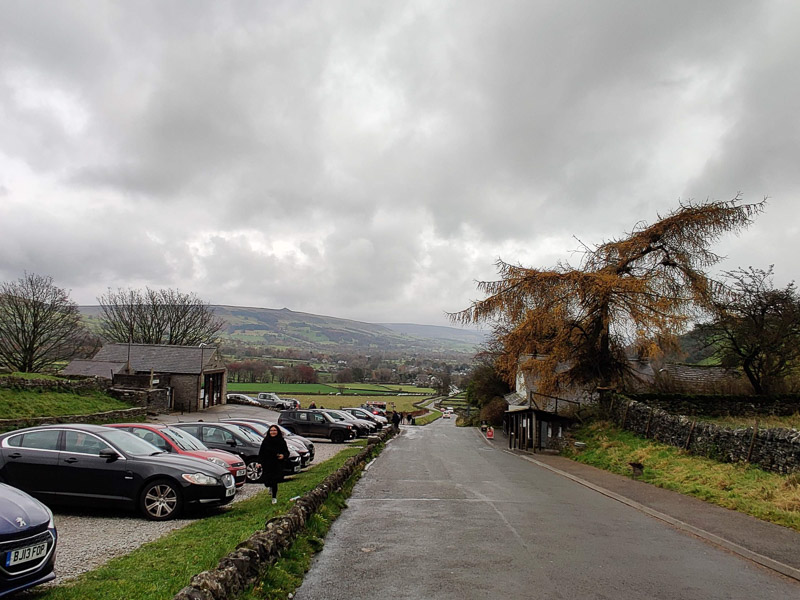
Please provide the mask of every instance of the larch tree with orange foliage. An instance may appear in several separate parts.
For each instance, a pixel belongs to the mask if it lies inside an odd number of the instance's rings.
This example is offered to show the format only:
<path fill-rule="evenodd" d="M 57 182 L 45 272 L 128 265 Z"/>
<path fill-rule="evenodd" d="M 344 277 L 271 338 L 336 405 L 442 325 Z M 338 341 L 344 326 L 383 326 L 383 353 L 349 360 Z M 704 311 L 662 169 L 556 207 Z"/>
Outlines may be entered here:
<path fill-rule="evenodd" d="M 498 260 L 499 281 L 478 282 L 478 288 L 488 296 L 464 310 L 450 315 L 453 322 L 463 324 L 490 323 L 500 349 L 497 366 L 512 383 L 518 368 L 533 372 L 540 393 L 555 394 L 565 385 L 616 386 L 628 373 L 627 354 L 633 350 L 640 356 L 653 357 L 676 345 L 677 335 L 683 332 L 693 315 L 709 306 L 715 284 L 705 271 L 721 258 L 708 249 L 724 234 L 738 232 L 750 225 L 754 217 L 764 210 L 765 202 L 742 204 L 739 196 L 729 201 L 696 203 L 687 202 L 652 224 L 640 223 L 623 237 L 584 249 L 580 265 L 574 268 L 564 261 L 552 269 L 528 268 Z"/>

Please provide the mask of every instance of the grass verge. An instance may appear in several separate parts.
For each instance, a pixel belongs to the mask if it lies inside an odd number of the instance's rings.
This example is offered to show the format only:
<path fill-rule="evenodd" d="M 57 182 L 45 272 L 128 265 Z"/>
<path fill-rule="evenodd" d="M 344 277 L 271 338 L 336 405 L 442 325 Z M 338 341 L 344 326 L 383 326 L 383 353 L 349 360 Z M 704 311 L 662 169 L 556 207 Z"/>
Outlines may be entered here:
<path fill-rule="evenodd" d="M 429 409 L 430 412 L 423 416 L 415 418 L 415 424 L 419 426 L 428 424 L 442 417 L 442 413 L 435 409 Z"/>
<path fill-rule="evenodd" d="M 308 520 L 304 532 L 298 536 L 290 548 L 285 551 L 278 561 L 269 568 L 261 580 L 242 596 L 240 600 L 284 600 L 289 598 L 302 583 L 306 572 L 310 569 L 314 554 L 322 550 L 325 537 L 333 522 L 347 506 L 346 500 L 352 492 L 352 488 L 360 477 L 361 471 L 354 475 L 340 491 L 331 493 L 321 509 Z"/>
<path fill-rule="evenodd" d="M 595 422 L 574 432 L 575 439 L 587 443 L 586 449 L 580 450 L 570 449 L 564 452 L 568 458 L 622 475 L 631 475 L 630 462 L 639 462 L 645 466 L 644 473 L 639 479 L 657 486 L 685 494 L 768 521 L 800 531 L 800 473 L 785 475 L 767 472 L 749 465 L 722 463 L 706 458 L 694 456 L 680 449 L 642 438 L 614 427 L 606 422 Z"/>
<path fill-rule="evenodd" d="M 744 428 L 753 427 L 757 420 L 759 429 L 780 428 L 789 428 L 800 429 L 800 412 L 793 415 L 785 416 L 761 416 L 756 419 L 755 417 L 737 417 L 733 416 L 721 417 L 697 417 L 700 419 L 711 422 L 720 426 L 732 428 Z"/>
<path fill-rule="evenodd" d="M 130 405 L 99 392 L 95 392 L 88 394 L 79 394 L 31 390 L 20 390 L 0 388 L 0 419 L 17 419 L 37 417 L 86 414 L 131 408 Z"/>
<path fill-rule="evenodd" d="M 363 449 L 363 444 L 354 444 L 334 457 L 298 475 L 281 485 L 278 505 L 270 505 L 266 491 L 249 499 L 211 513 L 184 528 L 177 530 L 143 546 L 123 557 L 118 558 L 63 585 L 38 591 L 32 596 L 38 600 L 163 600 L 171 597 L 188 584 L 192 576 L 216 566 L 219 560 L 256 531 L 262 529 L 266 520 L 283 512 L 290 506 L 288 498 L 304 494 L 318 485 L 331 473 L 341 467 L 348 458 L 357 454 Z"/>

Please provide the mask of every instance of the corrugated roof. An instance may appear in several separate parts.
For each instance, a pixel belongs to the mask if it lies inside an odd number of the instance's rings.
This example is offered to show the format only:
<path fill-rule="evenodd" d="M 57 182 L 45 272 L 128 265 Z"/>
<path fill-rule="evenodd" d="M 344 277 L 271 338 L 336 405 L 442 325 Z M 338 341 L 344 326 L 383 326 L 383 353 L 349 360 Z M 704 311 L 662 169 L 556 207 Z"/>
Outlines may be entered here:
<path fill-rule="evenodd" d="M 156 345 L 134 344 L 106 344 L 95 356 L 93 361 L 106 361 L 127 363 L 130 350 L 130 357 L 131 369 L 135 372 L 156 372 L 200 375 L 201 370 L 215 354 L 217 348 L 211 347 Z"/>

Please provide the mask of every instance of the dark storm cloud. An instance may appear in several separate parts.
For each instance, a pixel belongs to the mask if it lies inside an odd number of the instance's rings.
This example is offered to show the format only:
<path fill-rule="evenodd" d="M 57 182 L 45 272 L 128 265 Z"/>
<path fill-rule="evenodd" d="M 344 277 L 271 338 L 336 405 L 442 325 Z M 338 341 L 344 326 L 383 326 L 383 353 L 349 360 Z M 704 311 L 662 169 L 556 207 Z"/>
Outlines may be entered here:
<path fill-rule="evenodd" d="M 72 1 L 51 3 L 6 2 L 0 25 L 0 214 L 12 233 L 0 242 L 0 280 L 20 276 L 22 269 L 41 271 L 92 298 L 109 286 L 145 285 L 179 287 L 218 303 L 276 306 L 379 321 L 414 320 L 440 322 L 442 310 L 457 310 L 477 295 L 473 280 L 492 278 L 495 259 L 549 266 L 579 246 L 573 235 L 592 245 L 675 208 L 679 198 L 726 199 L 743 190 L 749 201 L 772 195 L 771 207 L 748 234 L 724 243 L 730 257 L 768 259 L 771 251 L 754 241 L 774 230 L 779 255 L 797 254 L 794 239 L 797 149 L 798 9 L 788 2 L 371 2 L 342 2 L 166 2 L 104 3 Z M 32 202 L 42 210 L 26 215 L 18 209 Z M 31 231 L 44 232 L 33 245 Z"/>

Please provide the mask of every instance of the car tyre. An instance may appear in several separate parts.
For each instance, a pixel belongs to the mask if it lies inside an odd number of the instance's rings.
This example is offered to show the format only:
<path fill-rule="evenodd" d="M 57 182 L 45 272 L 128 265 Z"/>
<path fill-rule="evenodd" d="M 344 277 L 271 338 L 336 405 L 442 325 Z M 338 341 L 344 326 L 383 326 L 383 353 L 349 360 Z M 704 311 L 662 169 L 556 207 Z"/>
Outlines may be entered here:
<path fill-rule="evenodd" d="M 335 430 L 331 432 L 331 442 L 339 444 L 345 442 L 345 437 L 344 432 L 339 430 Z"/>
<path fill-rule="evenodd" d="M 168 520 L 174 518 L 180 513 L 182 506 L 181 492 L 177 484 L 171 481 L 164 479 L 159 479 L 147 483 L 142 490 L 139 503 L 140 509 L 144 516 L 149 520 L 160 521 Z"/>
<path fill-rule="evenodd" d="M 246 462 L 246 479 L 248 483 L 256 483 L 261 482 L 263 475 L 263 469 L 262 465 L 258 459 L 251 459 Z"/>

